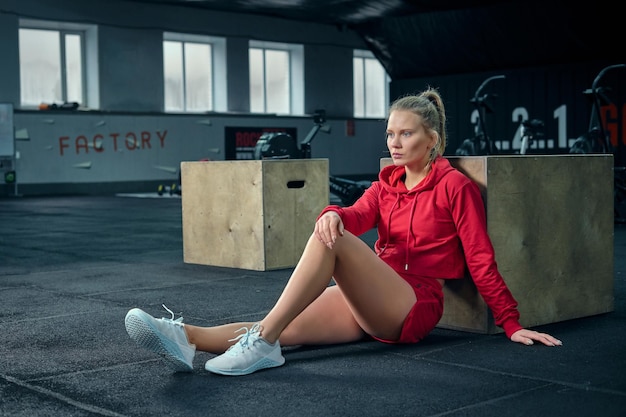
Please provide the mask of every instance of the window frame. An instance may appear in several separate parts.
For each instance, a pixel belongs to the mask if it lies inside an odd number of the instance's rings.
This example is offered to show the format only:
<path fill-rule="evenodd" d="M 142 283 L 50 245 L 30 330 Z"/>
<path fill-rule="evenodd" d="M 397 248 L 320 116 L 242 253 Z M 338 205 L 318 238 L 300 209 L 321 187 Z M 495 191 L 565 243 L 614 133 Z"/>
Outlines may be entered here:
<path fill-rule="evenodd" d="M 163 32 L 163 44 L 167 41 L 181 43 L 183 52 L 182 56 L 183 80 L 183 110 L 167 110 L 166 106 L 165 89 L 165 70 L 163 79 L 164 87 L 164 92 L 163 111 L 166 113 L 200 113 L 206 111 L 224 112 L 227 111 L 226 43 L 226 39 L 222 37 L 190 34 L 174 32 Z M 209 86 L 211 93 L 212 108 L 205 110 L 188 110 L 186 101 L 187 93 L 187 88 L 184 51 L 186 43 L 203 44 L 210 45 L 211 49 L 211 85 Z M 165 55 L 163 65 L 165 66 Z"/>
<path fill-rule="evenodd" d="M 371 51 L 367 50 L 355 49 L 353 52 L 353 76 L 355 75 L 356 69 L 354 65 L 355 60 L 360 60 L 361 68 L 363 101 L 362 108 L 363 109 L 357 109 L 357 101 L 356 97 L 358 93 L 356 86 L 356 77 L 354 77 L 354 95 L 353 100 L 354 110 L 353 114 L 355 118 L 375 118 L 375 119 L 387 117 L 389 99 L 390 95 L 389 90 L 390 77 L 380 62 Z M 384 84 L 383 113 L 374 115 L 368 114 L 368 88 L 367 71 L 365 70 L 366 60 L 372 60 L 377 62 L 381 67 L 384 72 Z M 360 114 L 356 112 L 360 110 Z"/>
<path fill-rule="evenodd" d="M 289 105 L 289 112 L 281 115 L 304 115 L 304 46 L 300 44 L 295 44 L 253 40 L 249 40 L 249 50 L 256 49 L 262 50 L 263 54 L 263 90 L 264 94 L 263 101 L 263 110 L 259 113 L 266 114 L 275 114 L 267 112 L 267 95 L 265 89 L 267 82 L 265 67 L 265 59 L 266 51 L 283 51 L 288 53 L 289 69 L 288 78 L 289 76 L 289 95 L 288 99 Z M 250 103 L 252 100 L 252 85 L 250 85 Z M 250 108 L 252 113 L 252 106 Z"/>
<path fill-rule="evenodd" d="M 96 25 L 20 18 L 18 26 L 19 32 L 23 29 L 30 30 L 44 30 L 59 33 L 59 49 L 60 55 L 59 64 L 61 68 L 61 99 L 64 103 L 68 101 L 68 77 L 66 65 L 67 61 L 66 50 L 66 35 L 76 35 L 80 37 L 81 85 L 81 90 L 82 100 L 78 105 L 95 109 L 99 107 L 97 40 L 97 27 Z M 20 84 L 20 107 L 26 109 L 39 107 L 35 104 L 24 104 Z M 21 72 L 21 60 L 20 62 L 20 74 Z"/>

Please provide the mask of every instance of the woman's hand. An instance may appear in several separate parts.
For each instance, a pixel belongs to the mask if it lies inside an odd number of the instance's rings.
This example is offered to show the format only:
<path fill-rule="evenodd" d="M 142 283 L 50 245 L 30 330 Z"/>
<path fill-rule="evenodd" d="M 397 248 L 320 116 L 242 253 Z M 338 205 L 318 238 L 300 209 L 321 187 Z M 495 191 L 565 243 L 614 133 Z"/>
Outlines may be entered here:
<path fill-rule="evenodd" d="M 548 334 L 526 329 L 520 329 L 514 333 L 511 337 L 511 341 L 528 345 L 533 345 L 535 341 L 540 342 L 547 346 L 561 346 L 562 342 L 559 340 Z"/>
<path fill-rule="evenodd" d="M 344 232 L 344 226 L 339 214 L 333 211 L 327 212 L 318 219 L 315 225 L 314 232 L 316 238 L 331 250 L 338 236 L 342 236 Z"/>

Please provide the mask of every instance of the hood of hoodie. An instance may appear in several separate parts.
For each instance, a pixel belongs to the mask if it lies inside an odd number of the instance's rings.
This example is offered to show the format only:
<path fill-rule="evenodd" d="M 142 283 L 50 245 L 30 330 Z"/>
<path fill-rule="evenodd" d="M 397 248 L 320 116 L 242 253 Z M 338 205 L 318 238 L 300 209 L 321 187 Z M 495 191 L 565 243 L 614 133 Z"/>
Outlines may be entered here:
<path fill-rule="evenodd" d="M 390 192 L 401 194 L 415 193 L 434 188 L 436 184 L 440 182 L 442 178 L 450 172 L 454 170 L 449 161 L 439 155 L 431 165 L 431 170 L 424 179 L 417 186 L 410 190 L 405 187 L 403 180 L 405 174 L 405 170 L 404 166 L 400 166 L 390 165 L 383 168 L 379 173 L 379 179 L 384 188 Z"/>

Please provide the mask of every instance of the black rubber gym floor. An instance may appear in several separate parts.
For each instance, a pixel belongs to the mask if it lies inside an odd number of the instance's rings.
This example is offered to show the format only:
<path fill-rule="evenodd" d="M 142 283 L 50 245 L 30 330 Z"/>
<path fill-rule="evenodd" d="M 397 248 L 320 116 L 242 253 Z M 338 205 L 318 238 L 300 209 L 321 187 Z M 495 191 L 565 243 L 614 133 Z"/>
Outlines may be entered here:
<path fill-rule="evenodd" d="M 464 416 L 626 416 L 626 227 L 615 225 L 615 310 L 609 313 L 537 327 L 563 340 L 563 347 L 523 346 L 509 342 L 503 334 L 486 335 L 437 329 L 421 343 L 411 346 L 390 346 L 375 342 L 323 347 L 285 348 L 286 365 L 243 377 L 224 377 L 205 372 L 202 365 L 211 355 L 198 352 L 191 374 L 175 374 L 152 354 L 137 347 L 125 333 L 124 316 L 131 307 L 140 307 L 156 316 L 167 315 L 161 304 L 183 315 L 187 323 L 206 325 L 259 319 L 271 307 L 289 276 L 290 270 L 260 272 L 187 264 L 183 263 L 181 198 L 145 198 L 110 196 L 73 196 L 69 197 L 20 197 L 0 199 L 0 414 L 10 416 Z"/>

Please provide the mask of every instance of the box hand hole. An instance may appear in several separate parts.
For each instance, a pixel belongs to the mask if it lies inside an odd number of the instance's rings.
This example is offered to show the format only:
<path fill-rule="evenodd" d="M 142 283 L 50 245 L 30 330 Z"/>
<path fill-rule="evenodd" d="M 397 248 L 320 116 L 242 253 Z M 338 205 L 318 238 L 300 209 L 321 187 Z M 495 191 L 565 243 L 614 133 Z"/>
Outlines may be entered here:
<path fill-rule="evenodd" d="M 303 180 L 293 180 L 287 182 L 287 188 L 292 189 L 294 189 L 303 188 L 305 184 L 305 181 Z"/>

